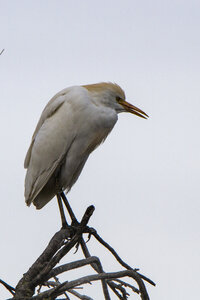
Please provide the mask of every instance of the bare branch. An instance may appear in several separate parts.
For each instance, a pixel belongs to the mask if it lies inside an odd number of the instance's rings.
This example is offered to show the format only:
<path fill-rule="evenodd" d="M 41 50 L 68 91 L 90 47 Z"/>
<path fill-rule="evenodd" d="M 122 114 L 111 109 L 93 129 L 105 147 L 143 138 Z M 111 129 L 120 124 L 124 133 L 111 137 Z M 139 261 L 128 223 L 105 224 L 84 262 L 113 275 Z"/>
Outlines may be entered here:
<path fill-rule="evenodd" d="M 139 294 L 140 291 L 132 285 L 128 283 L 118 279 L 113 280 L 117 282 L 118 282 L 122 285 L 126 287 L 128 287 L 134 291 L 134 292 Z"/>
<path fill-rule="evenodd" d="M 124 299 L 124 300 L 128 298 L 128 296 L 130 296 L 127 292 L 125 288 L 122 287 L 124 286 L 115 283 L 114 281 L 111 281 L 109 285 L 110 287 L 117 296 L 120 299 Z"/>
<path fill-rule="evenodd" d="M 35 287 L 38 285 L 36 284 L 35 286 L 35 279 L 41 276 L 39 276 L 55 253 L 56 253 L 63 244 L 64 240 L 69 237 L 70 234 L 68 229 L 61 229 L 60 231 L 55 234 L 44 251 L 28 271 L 28 272 L 24 274 L 22 278 L 19 282 L 16 287 L 16 298 L 18 298 L 23 297 L 24 293 L 28 295 L 27 296 L 31 297 L 33 295 Z M 43 283 L 39 280 L 38 284 L 42 284 Z"/>
<path fill-rule="evenodd" d="M 131 268 L 128 264 L 124 262 L 112 247 L 106 242 L 97 234 L 96 230 L 93 230 L 92 234 L 103 246 L 109 250 L 120 264 L 128 270 L 138 271 L 140 269 L 135 269 Z M 141 278 L 150 283 L 150 284 L 155 286 L 155 283 L 151 280 L 143 275 L 139 273 L 137 274 L 139 274 Z"/>
<path fill-rule="evenodd" d="M 73 228 L 62 228 L 61 230 L 54 235 L 49 244 L 41 255 L 31 267 L 24 275 L 16 287 L 16 292 L 15 299 L 22 297 L 26 295 L 30 298 L 34 293 L 36 286 L 42 284 L 47 278 L 48 274 L 61 259 L 64 256 L 71 250 L 80 239 L 92 214 L 94 210 L 94 206 L 87 207 L 87 209 L 79 225 L 78 223 L 75 229 L 76 230 L 75 234 L 71 237 L 71 229 L 73 230 Z M 65 243 L 64 243 L 66 239 L 68 241 Z"/>
<path fill-rule="evenodd" d="M 94 263 L 99 264 L 100 262 L 98 258 L 99 257 L 97 257 L 92 256 L 86 259 L 83 259 L 69 263 L 62 265 L 51 270 L 48 274 L 47 278 L 50 279 L 50 278 L 58 275 L 64 272 L 74 269 L 82 267 L 89 264 Z"/>
<path fill-rule="evenodd" d="M 110 280 L 127 276 L 133 278 L 137 283 L 140 289 L 141 295 L 141 299 L 144 300 L 150 300 L 143 282 L 138 274 L 133 270 L 126 270 L 124 271 L 108 273 L 96 274 L 82 277 L 78 279 L 68 282 L 68 281 L 61 284 L 57 287 L 51 289 L 38 295 L 39 296 L 32 297 L 32 299 L 39 300 L 43 299 L 47 297 L 56 297 L 60 295 L 65 291 L 75 288 L 77 286 L 85 284 L 90 283 L 93 281 L 95 281 L 103 279 L 110 279 Z"/>
<path fill-rule="evenodd" d="M 114 249 L 100 237 L 94 229 L 87 226 L 89 220 L 94 211 L 94 207 L 90 205 L 87 209 L 80 223 L 76 219 L 72 225 L 63 228 L 53 236 L 46 248 L 37 260 L 23 276 L 17 285 L 15 291 L 12 287 L 11 292 L 14 297 L 11 299 L 20 300 L 27 300 L 34 299 L 39 300 L 47 298 L 50 299 L 54 299 L 59 296 L 64 295 L 69 300 L 69 293 L 80 299 L 92 300 L 89 296 L 82 295 L 75 290 L 82 285 L 96 281 L 101 281 L 104 298 L 106 300 L 111 300 L 109 293 L 109 288 L 113 291 L 118 298 L 124 300 L 128 298 L 127 288 L 129 288 L 135 293 L 139 294 L 142 300 L 150 300 L 143 281 L 144 279 L 152 284 L 154 284 L 151 280 L 138 273 L 138 269 L 133 269 L 121 259 Z M 126 270 L 115 272 L 105 272 L 98 257 L 94 256 L 91 256 L 83 236 L 84 233 L 89 233 L 89 239 L 93 235 L 99 243 L 100 243 L 113 254 L 116 259 Z M 90 265 L 97 273 L 61 283 L 56 276 L 68 271 L 82 267 L 88 265 Z M 80 245 L 85 258 L 69 263 L 56 266 L 65 255 L 74 247 L 78 248 L 78 245 Z M 126 276 L 131 278 L 137 283 L 138 287 L 137 289 L 131 284 L 119 279 Z M 38 294 L 34 296 L 35 290 L 39 286 Z M 47 287 L 46 291 L 41 292 L 41 287 Z"/>
<path fill-rule="evenodd" d="M 105 279 L 103 279 L 101 280 L 104 296 L 106 300 L 110 300 L 111 299 L 108 291 L 107 283 Z M 82 250 L 84 255 L 86 258 L 87 259 L 91 257 L 91 256 L 88 249 L 86 244 L 83 238 L 82 238 L 80 243 L 81 243 Z M 99 260 L 94 263 L 91 263 L 91 265 L 96 272 L 99 273 L 104 273 L 100 260 L 98 259 Z"/>
<path fill-rule="evenodd" d="M 15 288 L 14 288 L 2 280 L 0 278 L 0 283 L 13 295 L 15 295 Z"/>
<path fill-rule="evenodd" d="M 81 294 L 74 290 L 69 290 L 69 293 L 73 294 L 75 296 L 80 299 L 85 300 L 95 300 L 93 299 L 92 298 L 85 295 L 81 295 Z"/>

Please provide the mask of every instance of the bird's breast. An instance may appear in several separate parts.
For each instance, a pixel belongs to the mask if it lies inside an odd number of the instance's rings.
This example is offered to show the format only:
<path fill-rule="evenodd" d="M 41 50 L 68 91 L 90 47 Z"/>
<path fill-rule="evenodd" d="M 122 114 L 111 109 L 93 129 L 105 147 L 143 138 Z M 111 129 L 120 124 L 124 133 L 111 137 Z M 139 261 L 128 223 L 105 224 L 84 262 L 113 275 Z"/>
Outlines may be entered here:
<path fill-rule="evenodd" d="M 105 140 L 108 135 L 113 128 L 117 120 L 117 116 L 116 112 L 110 109 L 98 109 L 98 108 L 92 113 L 91 113 L 90 117 L 84 121 L 82 125 L 82 129 L 80 132 L 82 133 L 82 137 L 85 142 L 86 143 L 85 148 L 91 152 L 92 151 L 101 143 Z"/>
<path fill-rule="evenodd" d="M 90 113 L 89 115 L 82 113 L 77 125 L 78 125 L 77 134 L 71 146 L 66 155 L 64 163 L 62 164 L 61 173 L 61 182 L 63 187 L 69 190 L 74 183 L 77 179 L 86 161 L 92 151 L 105 140 L 115 124 L 117 120 L 117 114 L 112 113 L 108 114 L 101 111 L 96 111 L 96 113 Z"/>

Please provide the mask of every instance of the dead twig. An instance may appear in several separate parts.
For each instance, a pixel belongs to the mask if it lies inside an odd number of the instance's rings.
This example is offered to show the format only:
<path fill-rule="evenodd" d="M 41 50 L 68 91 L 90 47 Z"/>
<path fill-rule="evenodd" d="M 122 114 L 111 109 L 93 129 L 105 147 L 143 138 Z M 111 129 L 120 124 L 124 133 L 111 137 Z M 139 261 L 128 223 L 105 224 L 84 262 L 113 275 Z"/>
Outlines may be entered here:
<path fill-rule="evenodd" d="M 77 225 L 76 232 L 71 239 L 71 230 L 68 228 L 63 228 L 58 232 L 54 236 L 44 251 L 41 255 L 31 267 L 24 275 L 16 287 L 16 291 L 15 298 L 21 298 L 25 296 L 30 297 L 34 294 L 34 291 L 37 285 L 41 285 L 45 281 L 48 276 L 48 274 L 54 267 L 75 245 L 79 241 L 91 216 L 94 210 L 94 206 L 87 207 L 87 209 L 82 219 L 80 224 Z M 67 243 L 63 246 L 65 240 Z"/>
<path fill-rule="evenodd" d="M 80 299 L 85 300 L 95 300 L 93 299 L 92 298 L 85 295 L 81 295 L 81 294 L 74 290 L 69 290 L 69 294 L 70 293 Z"/>
<path fill-rule="evenodd" d="M 17 285 L 15 289 L 4 282 L 0 282 L 12 293 L 14 300 L 29 300 L 56 299 L 56 297 L 63 295 L 66 299 L 70 300 L 70 293 L 79 299 L 92 300 L 90 297 L 80 294 L 76 289 L 85 284 L 91 283 L 95 281 L 101 281 L 103 294 L 105 300 L 111 300 L 109 289 L 114 292 L 118 299 L 127 300 L 129 295 L 126 288 L 128 288 L 139 295 L 142 300 L 150 300 L 144 283 L 144 280 L 154 285 L 156 285 L 151 280 L 143 275 L 138 273 L 138 269 L 134 269 L 122 260 L 113 248 L 100 237 L 94 229 L 87 226 L 88 223 L 94 211 L 94 206 L 87 207 L 87 209 L 80 223 L 76 220 L 69 226 L 63 228 L 55 234 L 44 251 L 30 268 L 23 276 Z M 126 269 L 118 272 L 105 272 L 99 258 L 90 254 L 88 247 L 83 237 L 83 233 L 89 233 L 89 240 L 93 235 L 97 241 L 113 254 L 114 258 Z M 95 270 L 96 274 L 85 276 L 71 280 L 60 282 L 57 276 L 65 272 L 85 266 L 89 265 Z M 56 266 L 64 256 L 74 247 L 78 248 L 79 244 L 85 258 L 72 262 Z M 137 283 L 138 288 L 120 279 L 124 277 L 129 277 Z M 48 288 L 44 291 L 40 291 L 42 286 Z M 38 286 L 37 295 L 34 294 Z"/>
<path fill-rule="evenodd" d="M 108 300 L 110 300 L 111 299 L 109 293 L 107 283 L 105 279 L 101 279 L 102 287 L 105 299 Z M 98 261 L 92 262 L 90 264 L 94 270 L 98 273 L 104 273 L 100 260 L 98 258 Z M 91 256 L 87 247 L 86 243 L 83 238 L 82 238 L 80 243 L 83 253 L 86 258 L 87 259 L 91 258 Z"/>
<path fill-rule="evenodd" d="M 128 283 L 118 279 L 113 280 L 117 282 L 121 284 L 120 285 L 127 287 L 129 287 L 133 292 L 134 290 L 134 292 L 139 294 L 140 291 L 132 285 Z"/>
<path fill-rule="evenodd" d="M 150 300 L 143 282 L 139 275 L 135 271 L 131 270 L 126 270 L 122 271 L 109 273 L 96 274 L 82 277 L 78 279 L 71 281 L 64 282 L 58 286 L 47 291 L 42 293 L 39 295 L 32 297 L 32 299 L 39 300 L 50 297 L 53 299 L 58 296 L 63 294 L 64 291 L 67 291 L 76 287 L 80 285 L 91 283 L 93 281 L 95 281 L 103 279 L 110 279 L 110 280 L 127 276 L 130 277 L 135 280 L 138 284 L 140 289 L 141 297 L 142 300 Z"/>
<path fill-rule="evenodd" d="M 4 281 L 0 279 L 0 283 L 13 295 L 15 295 L 15 288 L 11 286 Z"/>
<path fill-rule="evenodd" d="M 140 277 L 149 283 L 154 286 L 156 285 L 152 280 L 141 274 L 136 271 L 140 270 L 136 268 L 136 269 L 131 268 L 128 264 L 124 262 L 113 248 L 106 242 L 97 234 L 96 230 L 93 229 L 92 233 L 91 234 L 106 248 L 111 252 L 116 259 L 122 266 L 128 270 L 132 270 L 138 273 L 139 276 L 140 274 Z"/>

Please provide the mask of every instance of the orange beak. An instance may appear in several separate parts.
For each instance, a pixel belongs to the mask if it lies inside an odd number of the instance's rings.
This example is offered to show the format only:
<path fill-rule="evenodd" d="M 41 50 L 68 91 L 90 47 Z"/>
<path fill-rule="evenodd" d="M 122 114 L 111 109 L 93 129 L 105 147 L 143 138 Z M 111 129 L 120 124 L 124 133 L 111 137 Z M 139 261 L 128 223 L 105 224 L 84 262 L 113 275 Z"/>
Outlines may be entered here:
<path fill-rule="evenodd" d="M 142 118 L 147 119 L 149 117 L 145 112 L 133 105 L 129 103 L 122 99 L 120 99 L 119 102 L 125 109 L 128 112 L 136 115 Z"/>

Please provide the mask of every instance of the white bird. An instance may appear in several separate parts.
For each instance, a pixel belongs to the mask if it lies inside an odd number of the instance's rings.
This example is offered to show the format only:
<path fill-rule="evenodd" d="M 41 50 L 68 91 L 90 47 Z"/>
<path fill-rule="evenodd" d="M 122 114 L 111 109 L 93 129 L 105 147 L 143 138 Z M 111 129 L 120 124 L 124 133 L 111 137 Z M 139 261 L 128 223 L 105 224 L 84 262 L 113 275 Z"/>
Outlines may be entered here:
<path fill-rule="evenodd" d="M 33 135 L 32 140 L 25 159 L 24 166 L 27 170 L 25 181 L 25 197 L 28 207 L 32 202 L 39 210 L 45 205 L 56 195 L 64 190 L 69 191 L 78 178 L 91 152 L 100 144 L 104 141 L 113 128 L 118 118 L 118 113 L 125 112 L 129 112 L 146 119 L 148 116 L 145 112 L 125 101 L 125 92 L 116 84 L 103 82 L 89 85 L 69 87 L 61 91 L 50 100 L 43 111 Z"/>

